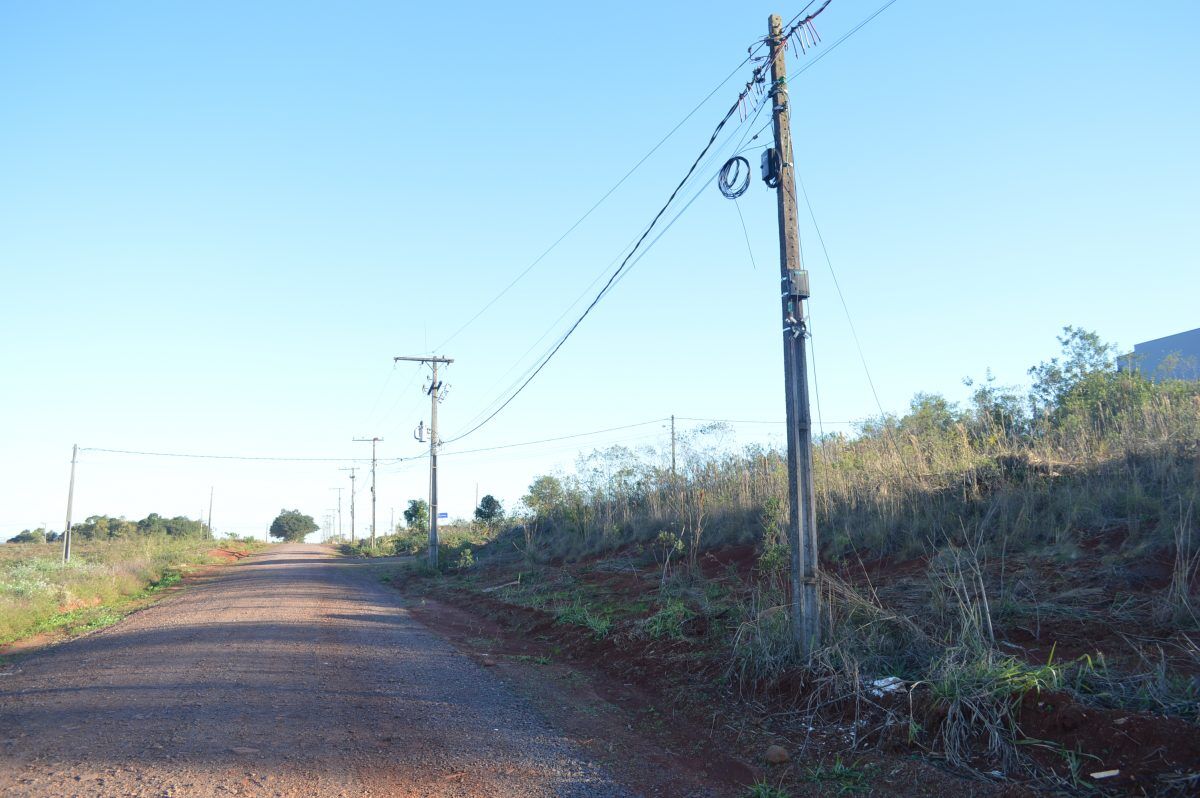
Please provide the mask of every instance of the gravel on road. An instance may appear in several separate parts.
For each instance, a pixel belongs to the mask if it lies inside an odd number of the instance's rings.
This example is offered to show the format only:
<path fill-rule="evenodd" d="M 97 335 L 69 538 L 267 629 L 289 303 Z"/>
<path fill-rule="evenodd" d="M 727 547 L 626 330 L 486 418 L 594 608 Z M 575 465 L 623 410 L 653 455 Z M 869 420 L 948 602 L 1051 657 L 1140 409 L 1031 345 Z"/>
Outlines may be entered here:
<path fill-rule="evenodd" d="M 133 615 L 113 627 L 0 666 L 0 794 L 7 796 L 353 796 L 625 798 L 633 793 L 619 785 L 489 669 L 483 669 L 413 619 L 396 593 L 379 583 L 369 561 L 338 558 L 322 545 L 282 545 L 206 576 L 167 601 Z"/>

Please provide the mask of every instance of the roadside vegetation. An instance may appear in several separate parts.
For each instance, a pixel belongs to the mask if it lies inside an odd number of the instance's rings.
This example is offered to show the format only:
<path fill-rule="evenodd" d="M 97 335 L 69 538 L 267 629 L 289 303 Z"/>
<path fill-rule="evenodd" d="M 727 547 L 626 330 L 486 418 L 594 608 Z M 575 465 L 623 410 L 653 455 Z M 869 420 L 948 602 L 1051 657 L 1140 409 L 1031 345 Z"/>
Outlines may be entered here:
<path fill-rule="evenodd" d="M 424 587 L 486 607 L 519 608 L 579 633 L 575 650 L 622 675 L 677 684 L 684 704 L 704 685 L 743 708 L 775 708 L 769 728 L 823 763 L 806 771 L 793 765 L 789 784 L 860 781 L 872 769 L 846 766 L 861 751 L 918 752 L 989 780 L 1032 780 L 1066 790 L 1119 789 L 1155 794 L 1200 787 L 1200 419 L 1200 382 L 1152 379 L 1116 368 L 1115 351 L 1092 333 L 1066 327 L 1059 356 L 1032 367 L 1028 391 L 972 380 L 970 400 L 962 406 L 935 394 L 917 394 L 907 414 L 867 419 L 854 435 L 824 434 L 815 441 L 816 502 L 822 551 L 823 645 L 810 660 L 801 661 L 787 634 L 786 453 L 763 447 L 729 450 L 720 424 L 698 429 L 681 442 L 675 473 L 665 452 L 617 447 L 581 458 L 574 473 L 539 476 L 506 521 L 475 526 L 441 561 L 454 580 L 425 580 Z"/>
<path fill-rule="evenodd" d="M 0 646 L 37 634 L 48 632 L 81 632 L 114 623 L 140 599 L 179 581 L 189 568 L 221 559 L 211 555 L 215 548 L 242 553 L 263 545 L 230 539 L 216 542 L 203 534 L 198 521 L 193 535 L 175 535 L 151 532 L 114 537 L 96 535 L 98 517 L 72 527 L 74 538 L 72 561 L 63 563 L 61 543 L 29 543 L 0 545 Z M 124 521 L 136 530 L 137 524 Z"/>

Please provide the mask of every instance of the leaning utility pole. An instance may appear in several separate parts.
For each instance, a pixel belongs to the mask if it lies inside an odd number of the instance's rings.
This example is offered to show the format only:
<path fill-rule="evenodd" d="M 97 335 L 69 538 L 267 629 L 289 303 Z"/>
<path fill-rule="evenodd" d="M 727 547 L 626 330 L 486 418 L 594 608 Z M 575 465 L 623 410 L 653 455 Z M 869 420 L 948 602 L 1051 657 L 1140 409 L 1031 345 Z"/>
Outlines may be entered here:
<path fill-rule="evenodd" d="M 351 487 L 350 508 L 351 532 L 351 544 L 355 543 L 355 491 L 354 482 L 356 469 L 353 467 L 338 469 L 350 472 Z"/>
<path fill-rule="evenodd" d="M 377 437 L 373 437 L 369 439 L 352 439 L 356 442 L 372 442 L 371 476 L 371 545 L 373 549 L 376 544 L 376 443 L 384 439 Z"/>
<path fill-rule="evenodd" d="M 430 491 L 429 548 L 428 559 L 430 567 L 436 570 L 438 563 L 438 534 L 437 530 L 438 512 L 437 487 L 437 449 L 439 441 L 437 433 L 437 407 L 441 397 L 441 384 L 438 380 L 438 364 L 449 364 L 454 361 L 448 358 L 435 356 L 425 357 L 410 357 L 398 356 L 393 361 L 412 361 L 430 364 L 432 371 L 432 378 L 428 391 L 431 401 L 430 450 Z"/>
<path fill-rule="evenodd" d="M 69 562 L 71 557 L 71 546 L 72 542 L 71 529 L 71 522 L 73 498 L 73 491 L 77 458 L 78 444 L 73 445 L 66 518 L 63 536 L 63 562 Z"/>
<path fill-rule="evenodd" d="M 806 348 L 807 331 L 803 302 L 809 297 L 808 274 L 802 267 L 800 255 L 796 185 L 791 137 L 789 95 L 786 77 L 786 40 L 780 15 L 770 15 L 767 41 L 770 47 L 775 151 L 766 157 L 773 160 L 776 179 L 781 274 L 790 514 L 786 532 L 791 556 L 791 618 L 793 638 L 804 657 L 810 655 L 820 642 L 817 543 L 812 466 L 811 421 L 807 381 Z"/>

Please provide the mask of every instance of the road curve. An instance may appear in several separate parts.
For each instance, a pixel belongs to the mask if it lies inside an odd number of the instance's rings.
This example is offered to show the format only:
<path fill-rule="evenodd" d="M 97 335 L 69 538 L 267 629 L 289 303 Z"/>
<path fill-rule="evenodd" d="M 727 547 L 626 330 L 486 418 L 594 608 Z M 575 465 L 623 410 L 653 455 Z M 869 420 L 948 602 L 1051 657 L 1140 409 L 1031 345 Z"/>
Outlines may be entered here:
<path fill-rule="evenodd" d="M 367 562 L 337 558 L 318 545 L 285 545 L 242 561 L 111 628 L 0 667 L 0 796 L 377 796 L 425 798 L 542 796 L 624 798 L 632 794 L 610 778 L 492 674 L 460 654 L 409 616 L 394 591 L 379 584 Z"/>

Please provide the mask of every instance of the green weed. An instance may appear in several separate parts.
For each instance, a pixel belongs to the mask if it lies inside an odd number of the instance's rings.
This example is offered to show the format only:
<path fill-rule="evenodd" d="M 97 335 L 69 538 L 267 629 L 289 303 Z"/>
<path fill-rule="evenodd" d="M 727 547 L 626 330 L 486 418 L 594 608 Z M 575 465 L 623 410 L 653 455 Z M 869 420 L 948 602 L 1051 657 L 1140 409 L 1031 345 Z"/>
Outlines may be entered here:
<path fill-rule="evenodd" d="M 685 637 L 683 627 L 696 614 L 678 598 L 669 598 L 658 611 L 642 622 L 642 630 L 653 639 L 666 638 L 681 639 Z"/>
<path fill-rule="evenodd" d="M 593 613 L 586 603 L 577 600 L 573 603 L 560 608 L 556 614 L 556 623 L 583 627 L 589 629 L 595 638 L 601 639 L 607 636 L 611 630 L 612 624 L 610 619 Z"/>
<path fill-rule="evenodd" d="M 831 765 L 820 765 L 808 768 L 805 777 L 807 781 L 821 784 L 833 790 L 836 795 L 850 795 L 868 791 L 870 787 L 869 780 L 869 772 L 873 766 L 862 767 L 844 763 L 839 755 Z"/>

